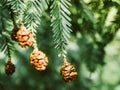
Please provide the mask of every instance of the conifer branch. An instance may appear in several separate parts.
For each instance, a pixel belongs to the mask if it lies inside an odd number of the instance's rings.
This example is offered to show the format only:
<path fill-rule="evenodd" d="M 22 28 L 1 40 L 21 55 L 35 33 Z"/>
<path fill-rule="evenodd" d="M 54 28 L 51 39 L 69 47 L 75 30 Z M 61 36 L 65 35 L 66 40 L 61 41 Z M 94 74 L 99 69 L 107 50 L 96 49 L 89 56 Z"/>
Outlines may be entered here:
<path fill-rule="evenodd" d="M 9 58 L 11 58 L 11 50 L 9 41 L 6 39 L 7 51 L 9 52 L 7 53 Z"/>
<path fill-rule="evenodd" d="M 11 5 L 13 10 L 16 12 L 19 12 L 24 11 L 26 6 L 25 5 L 24 0 L 8 0 L 8 5 Z"/>
<path fill-rule="evenodd" d="M 10 38 L 9 36 L 5 35 L 1 36 L 4 37 L 1 39 L 4 39 L 4 44 L 0 46 L 2 46 L 1 51 L 5 53 L 3 54 L 5 54 L 10 58 L 11 58 L 11 54 L 14 50 L 14 44 Z"/>
<path fill-rule="evenodd" d="M 39 24 L 40 26 L 41 21 L 40 17 L 41 17 L 43 12 L 47 9 L 48 5 L 47 7 L 47 1 L 45 0 L 34 0 L 32 1 L 33 0 L 29 1 L 27 7 L 25 15 L 24 21 L 27 26 L 28 29 L 31 30 L 32 33 L 35 38 L 36 34 L 36 29 L 38 26 Z"/>
<path fill-rule="evenodd" d="M 51 21 L 52 25 L 51 23 L 53 34 L 54 32 L 53 39 L 54 37 L 55 48 L 57 48 L 59 53 L 64 56 L 66 52 L 66 46 L 68 43 L 70 35 L 70 33 L 72 30 L 70 29 L 71 25 L 70 21 L 71 21 L 69 8 L 71 4 L 70 5 L 70 0 L 54 0 L 52 5 L 51 6 Z"/>
<path fill-rule="evenodd" d="M 8 4 L 11 8 L 15 15 L 14 16 L 17 22 L 17 19 L 19 23 L 20 21 L 21 23 L 23 15 L 26 8 L 25 1 L 23 0 L 8 0 Z"/>
<path fill-rule="evenodd" d="M 11 19 L 13 22 L 13 24 L 14 28 L 18 28 L 15 21 L 14 17 L 14 13 L 12 9 L 10 7 L 10 13 Z"/>
<path fill-rule="evenodd" d="M 1 24 L 3 30 L 0 38 L 0 43 L 1 43 L 0 47 L 0 51 L 5 53 L 10 59 L 11 55 L 11 51 L 14 51 L 13 43 L 14 44 L 12 40 L 11 39 L 9 32 L 9 30 L 8 32 L 5 26 L 5 22 L 3 18 L 2 17 L 1 22 L 2 26 Z"/>

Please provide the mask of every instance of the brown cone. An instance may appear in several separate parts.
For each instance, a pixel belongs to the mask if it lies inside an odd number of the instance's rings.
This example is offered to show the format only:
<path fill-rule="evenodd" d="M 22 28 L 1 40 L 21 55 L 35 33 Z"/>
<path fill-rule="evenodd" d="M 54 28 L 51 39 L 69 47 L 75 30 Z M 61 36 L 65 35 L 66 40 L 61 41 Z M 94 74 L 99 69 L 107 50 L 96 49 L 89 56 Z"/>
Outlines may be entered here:
<path fill-rule="evenodd" d="M 19 43 L 22 47 L 26 48 L 32 45 L 33 43 L 33 37 L 31 32 L 27 30 L 23 23 L 22 23 L 20 28 L 17 33 L 17 39 Z"/>
<path fill-rule="evenodd" d="M 68 62 L 67 63 L 66 58 L 64 62 L 64 63 L 61 68 L 60 70 L 62 77 L 66 82 L 70 82 L 76 79 L 77 75 L 77 71 L 76 71 L 75 67 Z"/>
<path fill-rule="evenodd" d="M 16 41 L 17 41 L 17 31 L 19 30 L 15 25 L 11 33 L 11 38 Z"/>
<path fill-rule="evenodd" d="M 47 57 L 43 52 L 38 50 L 38 48 L 34 48 L 33 52 L 30 54 L 30 62 L 35 68 L 36 69 L 40 71 L 45 70 L 47 65 L 48 65 L 48 58 Z"/>
<path fill-rule="evenodd" d="M 8 61 L 5 66 L 5 71 L 7 75 L 12 75 L 15 71 L 15 65 L 10 61 L 12 60 L 8 60 Z"/>

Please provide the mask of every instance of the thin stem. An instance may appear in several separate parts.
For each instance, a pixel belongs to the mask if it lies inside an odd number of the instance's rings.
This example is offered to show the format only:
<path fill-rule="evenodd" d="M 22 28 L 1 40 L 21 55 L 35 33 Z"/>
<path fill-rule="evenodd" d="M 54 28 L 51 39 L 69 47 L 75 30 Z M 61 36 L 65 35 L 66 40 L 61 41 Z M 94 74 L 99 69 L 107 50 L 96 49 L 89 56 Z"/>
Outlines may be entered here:
<path fill-rule="evenodd" d="M 67 60 L 65 56 L 63 60 L 64 60 L 64 63 L 67 63 Z"/>
<path fill-rule="evenodd" d="M 8 56 L 8 61 L 12 62 L 11 61 L 11 58 L 9 57 Z"/>

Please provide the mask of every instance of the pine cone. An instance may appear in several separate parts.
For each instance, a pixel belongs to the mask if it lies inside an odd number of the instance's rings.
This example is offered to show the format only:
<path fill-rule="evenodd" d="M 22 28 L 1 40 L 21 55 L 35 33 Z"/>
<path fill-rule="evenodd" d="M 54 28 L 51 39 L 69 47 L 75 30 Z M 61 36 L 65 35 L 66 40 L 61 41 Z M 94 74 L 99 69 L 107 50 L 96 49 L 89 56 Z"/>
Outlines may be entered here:
<path fill-rule="evenodd" d="M 48 59 L 46 55 L 41 51 L 37 50 L 39 49 L 37 48 L 36 47 L 30 55 L 30 62 L 35 68 L 36 69 L 40 71 L 45 70 L 47 65 L 48 65 Z"/>
<path fill-rule="evenodd" d="M 31 32 L 27 30 L 25 26 L 24 25 L 23 23 L 17 33 L 17 39 L 19 43 L 21 46 L 26 48 L 32 45 L 33 43 L 33 37 Z"/>
<path fill-rule="evenodd" d="M 62 78 L 67 82 L 70 82 L 76 79 L 77 75 L 77 72 L 74 66 L 69 63 L 65 60 L 65 61 L 60 70 Z"/>
<path fill-rule="evenodd" d="M 19 30 L 15 25 L 11 33 L 11 38 L 16 41 L 17 41 L 17 31 Z"/>
<path fill-rule="evenodd" d="M 12 75 L 15 71 L 15 65 L 10 61 L 12 60 L 8 60 L 8 61 L 5 66 L 5 71 L 7 75 Z"/>

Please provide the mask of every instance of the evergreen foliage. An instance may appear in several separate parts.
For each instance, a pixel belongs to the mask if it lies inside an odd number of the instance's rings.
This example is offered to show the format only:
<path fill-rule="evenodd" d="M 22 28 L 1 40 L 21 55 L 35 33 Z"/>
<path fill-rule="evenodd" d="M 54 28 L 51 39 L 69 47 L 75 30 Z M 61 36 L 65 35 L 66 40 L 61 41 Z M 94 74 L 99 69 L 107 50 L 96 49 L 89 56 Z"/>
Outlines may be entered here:
<path fill-rule="evenodd" d="M 27 7 L 25 11 L 26 12 L 24 16 L 26 18 L 23 18 L 25 23 L 26 25 L 27 23 L 27 28 L 32 31 L 32 32 L 35 37 L 36 29 L 41 22 L 40 16 L 41 17 L 43 12 L 48 8 L 47 3 L 47 1 L 45 0 L 32 0 L 30 1 L 28 0 Z"/>
<path fill-rule="evenodd" d="M 36 28 L 41 24 L 39 23 L 43 23 L 41 21 L 41 17 L 44 12 L 48 7 L 48 5 L 46 5 L 50 2 L 47 0 L 25 0 L 27 1 L 21 0 L 6 0 L 8 1 L 4 1 L 1 3 L 5 3 L 7 8 L 8 13 L 9 11 L 8 15 L 11 16 L 11 19 L 13 23 L 13 25 L 19 27 L 19 23 L 22 22 L 24 22 L 28 29 L 29 30 L 31 31 L 35 38 L 36 36 L 37 31 Z M 70 1 L 60 0 L 62 1 L 58 0 L 54 0 L 52 5 L 51 6 L 51 26 L 54 28 L 52 29 L 54 34 L 53 36 L 55 44 L 55 46 L 58 50 L 60 54 L 65 54 L 66 50 L 66 45 L 67 45 L 69 40 L 68 40 L 70 36 L 70 31 L 71 31 L 70 27 L 71 27 L 70 21 L 71 21 L 69 8 L 71 4 L 70 5 Z"/>
<path fill-rule="evenodd" d="M 65 49 L 66 51 L 66 45 L 67 45 L 69 40 L 68 40 L 70 36 L 70 34 L 71 28 L 70 30 L 71 25 L 70 20 L 71 22 L 70 13 L 69 9 L 71 4 L 70 5 L 70 0 L 54 0 L 52 5 L 51 8 L 51 19 L 52 17 L 51 22 L 52 22 L 51 25 L 53 27 L 52 29 L 54 34 L 53 36 L 55 44 L 55 46 L 59 51 L 59 53 L 64 55 L 66 53 Z"/>
<path fill-rule="evenodd" d="M 120 53 L 119 49 L 120 39 L 119 35 L 120 31 L 120 0 L 0 0 L 0 90 L 27 90 L 25 89 L 32 90 L 79 90 L 77 89 L 84 90 L 119 90 L 120 78 L 119 64 L 120 60 L 119 53 Z M 32 47 L 25 49 L 19 46 L 16 42 L 11 39 L 11 32 L 15 26 L 19 28 L 22 21 L 27 28 L 27 29 L 31 31 L 34 37 L 37 41 L 38 47 L 45 52 L 49 59 L 49 63 L 46 71 L 39 72 L 32 68 L 29 62 L 29 56 L 33 49 Z M 58 56 L 58 52 L 62 56 L 66 55 L 69 61 L 77 68 L 78 74 L 77 80 L 73 81 L 74 82 L 68 83 L 64 82 L 60 76 L 59 68 L 60 68 L 62 62 Z M 12 60 L 16 67 L 16 72 L 10 77 L 6 76 L 4 70 L 4 66 L 6 61 L 11 55 Z M 53 35 L 53 39 L 51 38 Z"/>

